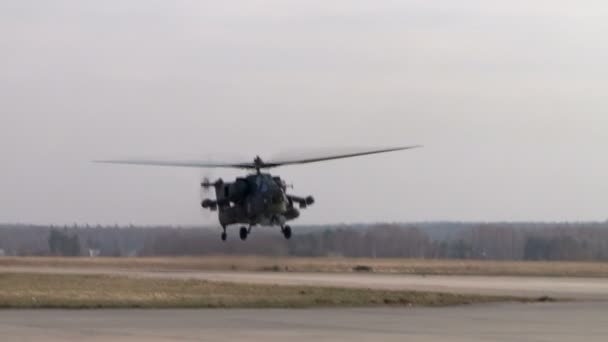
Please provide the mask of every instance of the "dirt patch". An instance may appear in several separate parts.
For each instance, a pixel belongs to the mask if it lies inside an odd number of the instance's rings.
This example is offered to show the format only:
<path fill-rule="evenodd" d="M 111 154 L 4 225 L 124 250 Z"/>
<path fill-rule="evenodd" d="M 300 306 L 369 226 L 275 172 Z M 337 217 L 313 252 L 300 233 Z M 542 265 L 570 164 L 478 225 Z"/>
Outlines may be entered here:
<path fill-rule="evenodd" d="M 531 300 L 502 296 L 490 296 L 379 290 L 325 287 L 261 285 L 227 283 L 193 280 L 140 278 L 125 276 L 34 274 L 0 273 L 0 308 L 69 308 L 73 309 L 112 308 L 282 308 L 391 306 L 400 307 L 423 306 L 443 306 L 506 301 L 529 301 Z"/>
<path fill-rule="evenodd" d="M 71 258 L 33 257 L 0 257 L 0 271 L 2 266 L 26 266 L 67 268 L 71 267 L 132 269 L 164 271 L 179 270 L 210 270 L 290 272 L 315 272 L 338 273 L 368 272 L 388 274 L 438 275 L 523 276 L 584 277 L 608 277 L 608 263 L 596 262 L 515 262 L 456 260 L 389 259 L 327 258 L 267 257 L 245 256 L 241 257 L 229 256 L 207 256 L 209 257 L 145 258 Z"/>

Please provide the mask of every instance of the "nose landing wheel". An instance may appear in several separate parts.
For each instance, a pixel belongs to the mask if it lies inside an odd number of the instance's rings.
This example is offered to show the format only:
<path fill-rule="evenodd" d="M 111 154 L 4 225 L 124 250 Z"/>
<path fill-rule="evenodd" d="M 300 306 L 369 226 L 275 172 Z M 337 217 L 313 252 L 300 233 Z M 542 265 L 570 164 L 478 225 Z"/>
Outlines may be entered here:
<path fill-rule="evenodd" d="M 226 241 L 227 239 L 226 227 L 222 227 L 223 230 L 221 234 L 221 239 L 222 241 Z"/>
<path fill-rule="evenodd" d="M 241 240 L 245 241 L 247 238 L 249 234 L 249 232 L 248 228 L 243 226 L 244 227 L 241 227 L 239 232 L 240 238 Z"/>
<path fill-rule="evenodd" d="M 287 226 L 282 227 L 282 232 L 285 238 L 286 239 L 290 239 L 292 235 L 292 231 L 290 226 L 287 225 Z"/>

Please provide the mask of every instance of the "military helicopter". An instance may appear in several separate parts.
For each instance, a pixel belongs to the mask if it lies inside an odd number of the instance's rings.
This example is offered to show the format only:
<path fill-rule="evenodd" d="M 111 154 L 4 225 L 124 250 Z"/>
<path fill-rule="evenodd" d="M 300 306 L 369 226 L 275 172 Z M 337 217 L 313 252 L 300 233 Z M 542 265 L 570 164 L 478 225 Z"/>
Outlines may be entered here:
<path fill-rule="evenodd" d="M 95 161 L 99 163 L 204 168 L 233 168 L 249 170 L 249 174 L 243 177 L 238 177 L 234 182 L 224 182 L 221 178 L 212 182 L 208 179 L 204 179 L 200 185 L 204 189 L 215 189 L 215 199 L 204 199 L 201 204 L 203 208 L 218 212 L 219 222 L 222 228 L 221 240 L 226 241 L 227 237 L 226 228 L 231 225 L 242 224 L 239 234 L 241 240 L 246 240 L 254 226 L 278 226 L 286 239 L 290 239 L 292 235 L 292 228 L 286 223 L 299 217 L 301 212 L 297 209 L 304 209 L 316 202 L 312 196 L 301 197 L 287 193 L 288 185 L 281 178 L 261 171 L 268 169 L 289 165 L 304 164 L 383 153 L 405 150 L 420 147 L 420 145 L 412 146 L 398 147 L 361 151 L 355 153 L 328 155 L 302 159 L 266 161 L 258 156 L 252 162 L 230 163 L 195 161 L 171 161 L 130 159 L 124 160 L 109 160 Z"/>

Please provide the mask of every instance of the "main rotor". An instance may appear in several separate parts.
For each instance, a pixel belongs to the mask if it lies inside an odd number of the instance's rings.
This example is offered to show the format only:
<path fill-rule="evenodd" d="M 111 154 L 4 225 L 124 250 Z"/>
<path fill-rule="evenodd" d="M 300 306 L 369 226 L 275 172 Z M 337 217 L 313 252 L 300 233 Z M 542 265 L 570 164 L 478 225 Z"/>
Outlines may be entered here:
<path fill-rule="evenodd" d="M 256 171 L 258 174 L 262 171 L 259 171 L 264 167 L 264 163 L 260 156 L 259 155 L 254 159 L 254 163 Z"/>
<path fill-rule="evenodd" d="M 161 160 L 139 159 L 104 160 L 94 161 L 98 163 L 127 164 L 134 165 L 169 166 L 174 167 L 214 168 L 234 168 L 254 170 L 259 173 L 264 169 L 268 169 L 283 166 L 302 164 L 348 158 L 375 154 L 391 152 L 412 149 L 422 147 L 418 144 L 413 146 L 408 146 L 358 151 L 356 152 L 344 154 L 329 154 L 310 158 L 277 160 L 264 161 L 259 155 L 254 158 L 252 162 L 233 163 L 221 162 L 211 162 L 196 160 Z"/>

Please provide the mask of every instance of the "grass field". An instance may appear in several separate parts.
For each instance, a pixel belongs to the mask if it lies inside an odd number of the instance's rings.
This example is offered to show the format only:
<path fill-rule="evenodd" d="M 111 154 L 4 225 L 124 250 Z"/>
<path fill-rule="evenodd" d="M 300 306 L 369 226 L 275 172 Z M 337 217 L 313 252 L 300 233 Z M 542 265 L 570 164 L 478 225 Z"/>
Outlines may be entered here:
<path fill-rule="evenodd" d="M 443 306 L 508 301 L 531 301 L 510 297 L 446 294 L 403 291 L 387 291 L 363 289 L 347 289 L 324 287 L 257 285 L 212 282 L 191 280 L 139 278 L 122 276 L 0 273 L 0 308 L 64 308 L 73 309 L 96 308 L 288 308 L 393 306 L 398 307 L 421 306 Z"/>
<path fill-rule="evenodd" d="M 318 258 L 264 257 L 246 256 L 242 257 L 226 256 L 211 256 L 207 257 L 145 258 L 61 258 L 39 257 L 0 257 L 0 272 L 3 267 L 15 266 L 60 267 L 65 268 L 74 267 L 136 269 L 165 271 L 176 270 L 217 270 L 283 272 L 366 272 L 396 274 L 439 275 L 475 275 L 530 276 L 581 277 L 608 277 L 608 263 L 594 262 L 515 262 L 448 260 L 394 259 Z"/>

